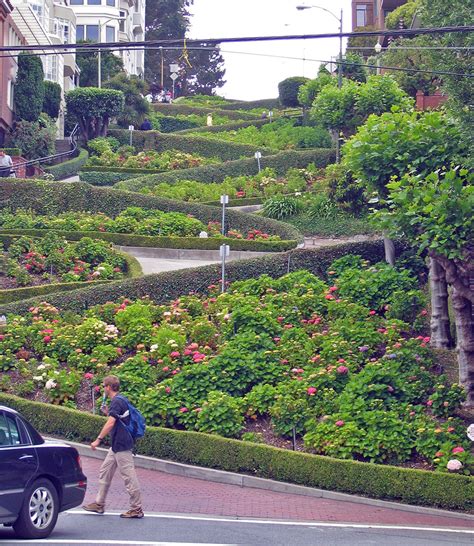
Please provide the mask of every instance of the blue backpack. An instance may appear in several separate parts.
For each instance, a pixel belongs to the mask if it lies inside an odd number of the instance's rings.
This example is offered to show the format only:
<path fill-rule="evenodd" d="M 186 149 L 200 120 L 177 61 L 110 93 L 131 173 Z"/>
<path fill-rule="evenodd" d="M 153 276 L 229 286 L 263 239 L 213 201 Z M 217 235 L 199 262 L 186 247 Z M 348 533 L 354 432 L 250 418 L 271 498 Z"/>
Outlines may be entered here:
<path fill-rule="evenodd" d="M 128 414 L 127 416 L 127 412 L 121 416 L 121 422 L 128 431 L 134 441 L 144 436 L 146 427 L 145 419 L 138 409 L 132 404 L 128 400 L 128 399 L 121 395 L 118 395 L 123 401 L 127 403 L 128 409 Z M 129 425 L 125 424 L 122 419 L 128 416 L 129 417 Z"/>

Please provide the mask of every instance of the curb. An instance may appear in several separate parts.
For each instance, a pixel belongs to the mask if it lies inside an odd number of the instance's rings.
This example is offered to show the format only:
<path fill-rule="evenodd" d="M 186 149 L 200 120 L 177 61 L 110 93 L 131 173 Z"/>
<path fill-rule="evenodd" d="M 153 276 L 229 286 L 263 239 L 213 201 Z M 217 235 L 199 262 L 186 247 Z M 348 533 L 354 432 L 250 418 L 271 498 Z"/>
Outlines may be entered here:
<path fill-rule="evenodd" d="M 375 499 L 303 486 L 235 473 L 196 466 L 140 455 L 135 455 L 135 467 L 163 472 L 179 476 L 244 487 L 260 489 L 269 491 L 321 498 L 344 502 L 348 502 L 426 515 L 459 519 L 474 522 L 474 515 L 444 510 Z M 76 448 L 80 455 L 103 460 L 108 450 L 103 448 L 92 450 L 89 446 L 66 440 L 62 441 Z"/>

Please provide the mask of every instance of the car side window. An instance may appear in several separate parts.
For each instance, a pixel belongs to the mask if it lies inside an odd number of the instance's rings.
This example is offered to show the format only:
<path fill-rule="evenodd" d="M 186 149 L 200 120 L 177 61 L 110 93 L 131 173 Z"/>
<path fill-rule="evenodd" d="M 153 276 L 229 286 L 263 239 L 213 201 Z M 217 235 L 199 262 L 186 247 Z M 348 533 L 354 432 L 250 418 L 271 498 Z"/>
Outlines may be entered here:
<path fill-rule="evenodd" d="M 5 414 L 2 412 L 0 412 L 0 447 L 4 446 L 8 446 L 12 445 L 11 440 L 9 427 L 6 418 Z"/>
<path fill-rule="evenodd" d="M 11 445 L 20 445 L 24 443 L 22 440 L 18 423 L 14 416 L 6 414 L 6 419 L 10 434 L 10 441 Z"/>

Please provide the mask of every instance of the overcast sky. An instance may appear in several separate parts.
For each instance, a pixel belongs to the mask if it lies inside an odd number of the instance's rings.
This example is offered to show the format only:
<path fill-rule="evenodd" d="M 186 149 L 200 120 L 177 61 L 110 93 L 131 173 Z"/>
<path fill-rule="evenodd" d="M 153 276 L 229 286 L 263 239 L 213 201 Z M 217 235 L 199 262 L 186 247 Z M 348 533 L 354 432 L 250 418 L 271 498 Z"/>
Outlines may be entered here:
<path fill-rule="evenodd" d="M 194 0 L 189 36 L 193 38 L 209 38 L 272 35 L 309 34 L 339 31 L 339 20 L 324 11 L 314 8 L 302 11 L 295 10 L 297 5 L 318 5 L 331 11 L 339 18 L 341 7 L 343 11 L 343 31 L 351 31 L 351 0 L 320 0 L 315 2 L 300 0 Z M 216 92 L 228 98 L 247 100 L 276 97 L 278 93 L 277 84 L 286 77 L 297 76 L 316 77 L 320 62 L 315 62 L 310 59 L 328 60 L 337 55 L 339 50 L 339 39 L 326 39 L 240 44 L 223 44 L 221 48 L 225 62 L 227 84 Z M 277 57 L 260 56 L 264 54 Z"/>

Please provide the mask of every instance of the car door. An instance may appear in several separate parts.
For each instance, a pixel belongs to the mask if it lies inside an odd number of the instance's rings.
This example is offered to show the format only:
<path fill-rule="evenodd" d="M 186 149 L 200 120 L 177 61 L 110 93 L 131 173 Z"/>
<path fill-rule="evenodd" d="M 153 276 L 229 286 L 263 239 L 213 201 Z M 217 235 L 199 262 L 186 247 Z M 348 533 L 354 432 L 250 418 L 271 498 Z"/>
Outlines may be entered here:
<path fill-rule="evenodd" d="M 6 521 L 13 516 L 17 515 L 21 507 L 25 490 L 37 472 L 38 464 L 38 459 L 35 448 L 32 443 L 25 427 L 16 414 L 0 410 L 0 522 Z"/>

